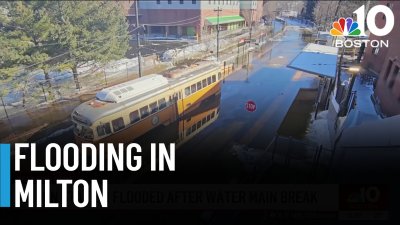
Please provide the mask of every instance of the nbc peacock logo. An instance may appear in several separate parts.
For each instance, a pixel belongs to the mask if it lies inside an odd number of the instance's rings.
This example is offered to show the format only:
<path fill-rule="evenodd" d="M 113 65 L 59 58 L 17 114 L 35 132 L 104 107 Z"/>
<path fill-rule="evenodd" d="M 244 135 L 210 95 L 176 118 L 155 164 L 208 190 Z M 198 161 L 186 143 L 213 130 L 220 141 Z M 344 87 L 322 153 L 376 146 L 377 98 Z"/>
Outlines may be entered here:
<path fill-rule="evenodd" d="M 342 17 L 337 21 L 335 21 L 332 25 L 332 29 L 330 30 L 330 34 L 333 36 L 360 36 L 361 34 L 361 29 L 360 31 L 358 22 L 353 21 L 353 19 L 351 18 L 346 18 L 346 19 Z"/>

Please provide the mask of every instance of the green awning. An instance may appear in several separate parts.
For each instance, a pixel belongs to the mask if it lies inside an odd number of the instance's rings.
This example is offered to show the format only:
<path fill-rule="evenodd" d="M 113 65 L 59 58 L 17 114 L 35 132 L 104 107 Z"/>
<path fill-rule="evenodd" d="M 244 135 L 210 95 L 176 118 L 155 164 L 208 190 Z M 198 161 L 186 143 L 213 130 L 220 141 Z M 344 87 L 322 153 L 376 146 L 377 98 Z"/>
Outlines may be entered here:
<path fill-rule="evenodd" d="M 244 18 L 238 15 L 234 15 L 236 16 L 220 16 L 219 19 L 219 23 L 221 24 L 225 24 L 229 23 L 238 22 L 244 21 Z M 217 25 L 218 19 L 218 17 L 206 17 L 206 20 L 212 25 Z"/>

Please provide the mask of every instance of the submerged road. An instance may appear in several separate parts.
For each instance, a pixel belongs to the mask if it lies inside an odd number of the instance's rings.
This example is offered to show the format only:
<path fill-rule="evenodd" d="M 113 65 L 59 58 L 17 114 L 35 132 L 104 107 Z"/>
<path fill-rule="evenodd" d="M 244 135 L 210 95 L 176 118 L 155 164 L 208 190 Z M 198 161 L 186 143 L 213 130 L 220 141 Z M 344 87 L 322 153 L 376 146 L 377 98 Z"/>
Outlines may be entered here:
<path fill-rule="evenodd" d="M 246 68 L 240 70 L 227 77 L 222 85 L 219 105 L 220 109 L 219 116 L 215 121 L 189 140 L 177 150 L 177 170 L 183 175 L 178 177 L 185 177 L 184 181 L 169 176 L 161 175 L 154 180 L 169 182 L 192 182 L 211 182 L 229 182 L 245 170 L 247 166 L 259 158 L 273 139 L 300 88 L 315 88 L 318 80 L 315 76 L 304 73 L 285 67 L 306 45 L 301 38 L 300 31 L 295 28 L 289 28 L 282 37 L 271 50 L 263 53 L 254 52 L 251 68 L 248 73 Z M 256 111 L 250 112 L 246 110 L 245 105 L 250 99 L 256 103 Z M 154 139 L 161 134 L 152 133 Z M 152 182 L 153 178 L 148 178 L 144 182 Z M 150 135 L 145 139 L 151 139 Z"/>

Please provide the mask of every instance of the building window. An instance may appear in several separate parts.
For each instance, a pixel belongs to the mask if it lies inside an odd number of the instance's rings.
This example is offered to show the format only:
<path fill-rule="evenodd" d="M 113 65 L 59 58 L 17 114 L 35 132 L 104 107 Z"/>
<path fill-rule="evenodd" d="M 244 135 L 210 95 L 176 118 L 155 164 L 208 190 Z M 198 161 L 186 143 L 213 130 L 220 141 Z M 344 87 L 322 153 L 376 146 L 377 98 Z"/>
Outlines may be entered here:
<path fill-rule="evenodd" d="M 121 117 L 117 119 L 112 121 L 112 124 L 114 132 L 116 132 L 123 129 L 124 127 L 125 129 L 125 125 L 122 117 Z"/>
<path fill-rule="evenodd" d="M 388 67 L 387 65 L 386 71 L 384 77 L 384 78 L 386 81 L 389 76 L 390 72 L 392 68 L 393 62 L 392 60 L 389 60 Z"/>
<path fill-rule="evenodd" d="M 394 72 L 392 76 L 388 85 L 389 88 L 393 88 L 393 87 L 398 75 L 399 75 L 400 69 L 397 65 L 394 70 Z"/>
<path fill-rule="evenodd" d="M 180 0 L 180 4 L 184 4 L 184 0 Z"/>
<path fill-rule="evenodd" d="M 379 47 L 375 47 L 372 49 L 372 53 L 375 55 L 378 55 L 379 51 Z"/>

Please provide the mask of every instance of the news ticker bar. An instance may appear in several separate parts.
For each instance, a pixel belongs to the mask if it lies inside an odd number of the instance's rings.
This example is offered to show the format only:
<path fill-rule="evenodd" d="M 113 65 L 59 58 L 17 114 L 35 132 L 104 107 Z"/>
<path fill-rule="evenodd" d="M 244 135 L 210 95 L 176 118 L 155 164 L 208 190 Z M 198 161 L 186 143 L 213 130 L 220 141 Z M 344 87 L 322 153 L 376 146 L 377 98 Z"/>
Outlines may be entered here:
<path fill-rule="evenodd" d="M 0 207 L 10 207 L 10 144 L 0 144 Z"/>

